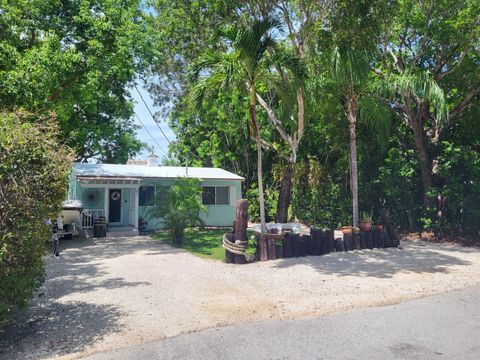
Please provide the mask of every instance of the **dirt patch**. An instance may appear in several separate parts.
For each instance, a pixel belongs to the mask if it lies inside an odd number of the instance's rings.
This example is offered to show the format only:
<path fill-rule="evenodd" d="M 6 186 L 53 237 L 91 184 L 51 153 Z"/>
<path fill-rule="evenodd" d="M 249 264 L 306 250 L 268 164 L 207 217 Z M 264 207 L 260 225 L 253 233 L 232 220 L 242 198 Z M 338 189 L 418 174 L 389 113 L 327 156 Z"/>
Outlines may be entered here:
<path fill-rule="evenodd" d="M 423 232 L 411 232 L 403 234 L 402 237 L 405 241 L 415 241 L 413 242 L 423 241 L 442 244 L 455 245 L 465 247 L 475 247 L 480 248 L 480 236 L 476 236 L 472 235 L 468 236 L 461 236 L 447 235 L 437 236 L 434 232 L 428 231 L 430 232 L 425 231 Z"/>
<path fill-rule="evenodd" d="M 200 258 L 146 237 L 96 240 L 66 243 L 60 258 L 47 258 L 47 280 L 27 312 L 22 315 L 16 325 L 0 331 L 0 358 L 16 359 L 77 358 L 93 353 L 141 343 L 206 328 L 272 318 L 295 318 L 334 313 L 353 308 L 389 304 L 480 284 L 480 249 L 409 241 L 402 242 L 403 249 L 388 249 L 366 250 L 320 256 L 252 263 L 247 265 L 234 265 Z"/>

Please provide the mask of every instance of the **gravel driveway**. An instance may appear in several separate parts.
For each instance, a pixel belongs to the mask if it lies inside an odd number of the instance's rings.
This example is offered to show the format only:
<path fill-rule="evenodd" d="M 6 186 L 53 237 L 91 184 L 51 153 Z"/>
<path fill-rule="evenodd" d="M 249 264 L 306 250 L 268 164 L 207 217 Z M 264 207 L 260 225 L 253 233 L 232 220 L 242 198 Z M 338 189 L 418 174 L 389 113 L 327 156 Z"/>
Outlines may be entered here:
<path fill-rule="evenodd" d="M 350 308 L 383 305 L 480 284 L 480 250 L 443 245 L 419 243 L 402 243 L 403 249 L 366 250 L 312 257 L 261 262 L 244 265 L 233 265 L 197 257 L 146 237 L 67 241 L 59 259 L 47 257 L 47 279 L 29 308 L 16 324 L 0 332 L 0 359 L 78 358 L 93 353 L 142 343 L 201 329 L 257 320 L 295 318 L 339 312 Z"/>

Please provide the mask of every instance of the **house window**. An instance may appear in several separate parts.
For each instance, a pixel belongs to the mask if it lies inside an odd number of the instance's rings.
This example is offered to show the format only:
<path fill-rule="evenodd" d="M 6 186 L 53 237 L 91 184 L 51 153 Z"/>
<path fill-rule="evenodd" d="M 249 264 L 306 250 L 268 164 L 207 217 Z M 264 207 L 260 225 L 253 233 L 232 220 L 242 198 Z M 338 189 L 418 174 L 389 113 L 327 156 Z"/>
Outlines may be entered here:
<path fill-rule="evenodd" d="M 150 206 L 154 205 L 155 199 L 155 187 L 153 186 L 140 186 L 139 191 L 139 206 Z"/>
<path fill-rule="evenodd" d="M 202 201 L 203 205 L 229 205 L 229 186 L 217 186 L 219 187 L 211 186 L 203 186 Z"/>
<path fill-rule="evenodd" d="M 215 205 L 215 187 L 203 187 L 202 202 L 205 205 Z"/>
<path fill-rule="evenodd" d="M 156 189 L 156 194 L 155 198 L 156 202 L 156 205 L 159 206 L 167 201 L 168 193 L 170 189 L 170 187 L 168 186 L 157 186 Z"/>

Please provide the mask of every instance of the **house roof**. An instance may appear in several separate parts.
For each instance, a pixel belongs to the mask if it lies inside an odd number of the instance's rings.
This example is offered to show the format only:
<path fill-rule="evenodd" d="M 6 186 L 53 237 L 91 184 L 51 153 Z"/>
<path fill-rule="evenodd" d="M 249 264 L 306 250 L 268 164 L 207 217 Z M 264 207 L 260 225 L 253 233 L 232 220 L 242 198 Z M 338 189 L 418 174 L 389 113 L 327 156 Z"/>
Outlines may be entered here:
<path fill-rule="evenodd" d="M 203 179 L 236 180 L 244 180 L 244 178 L 235 174 L 219 168 L 188 167 L 188 173 L 186 167 L 158 166 L 132 165 L 108 164 L 75 163 L 73 171 L 77 177 L 110 177 L 125 178 L 123 177 L 133 178 L 137 177 L 144 178 L 172 178 L 187 177 Z"/>

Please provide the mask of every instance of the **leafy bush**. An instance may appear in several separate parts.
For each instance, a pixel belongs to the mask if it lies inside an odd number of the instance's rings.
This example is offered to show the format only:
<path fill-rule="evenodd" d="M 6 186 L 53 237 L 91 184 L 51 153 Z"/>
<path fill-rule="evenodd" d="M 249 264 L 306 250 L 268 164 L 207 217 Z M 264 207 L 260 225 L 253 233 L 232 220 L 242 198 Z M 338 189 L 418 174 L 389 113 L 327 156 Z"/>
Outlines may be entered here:
<path fill-rule="evenodd" d="M 304 223 L 315 225 L 321 227 L 333 228 L 345 224 L 351 223 L 351 207 L 349 191 L 347 187 L 343 186 L 340 180 L 335 178 L 335 175 L 323 170 L 321 164 L 316 160 L 312 158 L 305 162 L 297 163 L 292 198 L 292 212 L 294 216 Z"/>
<path fill-rule="evenodd" d="M 379 186 L 380 193 L 378 195 L 382 200 L 378 207 L 385 207 L 390 210 L 390 217 L 392 221 L 403 228 L 414 228 L 419 222 L 424 210 L 423 208 L 421 188 L 419 181 L 419 167 L 417 158 L 413 150 L 404 151 L 397 147 L 391 147 L 383 163 L 379 168 L 379 173 L 377 178 L 374 182 Z"/>
<path fill-rule="evenodd" d="M 69 170 L 71 169 L 72 156 L 68 149 L 57 141 L 58 131 L 54 117 L 39 118 L 28 113 L 0 113 L 0 325 L 5 323 L 15 308 L 26 306 L 35 289 L 41 285 L 44 277 L 44 264 L 42 258 L 44 251 L 44 242 L 49 236 L 49 231 L 44 219 L 57 217 L 67 191 Z"/>
<path fill-rule="evenodd" d="M 264 190 L 265 206 L 265 213 L 267 222 L 272 221 L 275 217 L 277 205 L 279 191 L 270 185 L 266 185 Z M 254 221 L 260 221 L 259 193 L 257 183 L 252 183 L 250 189 L 248 189 L 246 194 L 248 202 L 248 210 L 249 218 Z"/>
<path fill-rule="evenodd" d="M 436 200 L 436 223 L 431 223 L 429 226 L 439 228 L 439 230 L 457 231 L 469 233 L 478 233 L 480 227 L 480 153 L 477 151 L 467 146 L 461 146 L 448 142 L 442 142 L 442 154 L 438 160 L 438 175 L 440 179 L 441 185 L 431 191 L 432 198 Z"/>
<path fill-rule="evenodd" d="M 166 193 L 158 193 L 159 201 L 157 202 L 160 206 L 148 208 L 146 215 L 149 219 L 162 218 L 162 223 L 169 229 L 172 243 L 181 243 L 184 237 L 184 232 L 187 227 L 199 224 L 204 224 L 199 215 L 201 211 L 207 211 L 201 200 L 202 192 L 201 183 L 199 179 L 194 179 L 185 177 L 176 180 Z"/>

